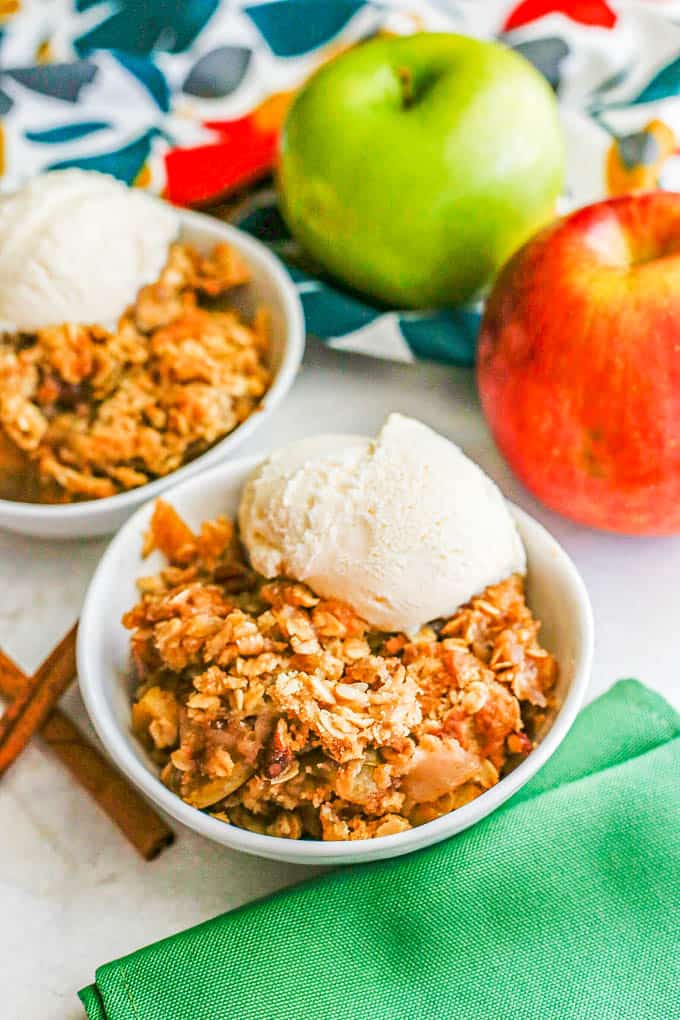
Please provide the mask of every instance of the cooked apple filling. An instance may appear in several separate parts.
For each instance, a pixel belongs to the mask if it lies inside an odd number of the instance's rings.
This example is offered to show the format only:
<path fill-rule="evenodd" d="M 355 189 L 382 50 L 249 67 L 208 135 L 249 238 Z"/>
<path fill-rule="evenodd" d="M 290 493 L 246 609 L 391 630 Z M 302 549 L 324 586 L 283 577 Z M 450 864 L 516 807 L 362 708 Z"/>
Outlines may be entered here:
<path fill-rule="evenodd" d="M 531 751 L 544 719 L 553 708 L 557 662 L 537 641 L 539 626 L 525 602 L 522 578 L 516 575 L 486 589 L 448 619 L 434 621 L 415 636 L 375 631 L 346 604 L 317 597 L 307 586 L 284 578 L 267 582 L 250 568 L 231 521 L 222 518 L 204 523 L 196 535 L 167 503 L 157 502 L 145 550 L 158 548 L 169 561 L 165 570 L 139 581 L 141 599 L 123 619 L 130 631 L 136 691 L 132 711 L 133 728 L 161 767 L 163 782 L 188 803 L 222 820 L 258 833 L 291 838 L 354 840 L 397 833 L 456 809 L 490 788 Z"/>

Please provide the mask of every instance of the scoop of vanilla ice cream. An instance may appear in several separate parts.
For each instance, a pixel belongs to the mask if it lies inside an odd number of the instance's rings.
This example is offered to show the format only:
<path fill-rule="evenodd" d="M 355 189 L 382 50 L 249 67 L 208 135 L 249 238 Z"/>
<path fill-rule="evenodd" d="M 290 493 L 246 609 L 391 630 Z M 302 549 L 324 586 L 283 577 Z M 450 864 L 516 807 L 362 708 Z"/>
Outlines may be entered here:
<path fill-rule="evenodd" d="M 171 207 L 102 173 L 69 169 L 39 175 L 16 192 L 0 197 L 0 329 L 29 331 L 64 322 L 97 323 L 112 328 L 143 285 L 157 278 L 167 258 L 169 245 L 178 233 L 178 217 Z"/>
<path fill-rule="evenodd" d="M 302 440 L 275 452 L 259 466 L 245 485 L 239 510 L 239 529 L 254 568 L 266 577 L 285 576 L 307 583 L 318 595 L 344 600 L 376 628 L 414 633 L 427 621 L 452 614 L 459 606 L 488 586 L 526 568 L 524 548 L 500 490 L 458 447 L 423 424 L 398 414 L 391 414 L 375 440 L 356 436 L 331 435 Z"/>

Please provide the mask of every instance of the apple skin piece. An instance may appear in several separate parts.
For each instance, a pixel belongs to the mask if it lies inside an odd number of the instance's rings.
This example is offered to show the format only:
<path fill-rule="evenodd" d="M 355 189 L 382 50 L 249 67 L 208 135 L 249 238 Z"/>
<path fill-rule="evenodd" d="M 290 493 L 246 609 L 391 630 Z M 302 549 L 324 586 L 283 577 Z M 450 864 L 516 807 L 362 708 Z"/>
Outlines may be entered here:
<path fill-rule="evenodd" d="M 629 534 L 656 535 L 680 533 L 680 194 L 655 192 L 617 198 L 581 209 L 543 231 L 516 254 L 501 273 L 488 300 L 481 330 L 478 357 L 478 381 L 483 410 L 499 447 L 518 477 L 543 503 L 567 517 L 598 529 Z"/>
<path fill-rule="evenodd" d="M 355 47 L 318 70 L 294 101 L 283 131 L 278 175 L 284 216 L 295 238 L 327 271 L 351 287 L 394 307 L 415 308 L 444 306 L 464 302 L 482 289 L 511 253 L 552 216 L 563 181 L 564 145 L 555 98 L 547 83 L 523 57 L 502 46 L 452 34 L 422 33 L 406 37 L 375 39 Z"/>

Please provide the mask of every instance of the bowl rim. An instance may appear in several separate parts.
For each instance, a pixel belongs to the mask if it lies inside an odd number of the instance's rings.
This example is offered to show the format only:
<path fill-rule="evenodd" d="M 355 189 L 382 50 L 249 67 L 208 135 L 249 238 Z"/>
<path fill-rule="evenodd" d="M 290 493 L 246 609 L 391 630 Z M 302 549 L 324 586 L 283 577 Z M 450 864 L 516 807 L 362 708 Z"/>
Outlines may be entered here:
<path fill-rule="evenodd" d="M 304 355 L 306 331 L 303 307 L 295 284 L 279 258 L 260 241 L 239 228 L 204 213 L 177 208 L 180 226 L 186 223 L 206 232 L 221 236 L 234 244 L 245 258 L 261 265 L 274 283 L 280 295 L 285 319 L 286 335 L 282 359 L 271 385 L 258 405 L 248 418 L 199 456 L 169 473 L 136 488 L 107 497 L 63 504 L 45 504 L 0 498 L 0 513 L 17 519 L 28 518 L 35 522 L 62 520 L 73 522 L 85 518 L 92 520 L 116 511 L 122 512 L 158 496 L 171 485 L 180 484 L 207 468 L 214 467 L 235 447 L 246 439 L 281 402 L 292 386 Z"/>
<path fill-rule="evenodd" d="M 538 538 L 547 539 L 557 553 L 564 586 L 571 586 L 577 607 L 577 629 L 581 636 L 575 657 L 573 677 L 567 694 L 547 734 L 525 760 L 495 785 L 467 804 L 420 826 L 396 834 L 351 841 L 293 840 L 251 832 L 218 820 L 189 805 L 164 785 L 149 763 L 142 763 L 127 746 L 126 739 L 113 714 L 108 710 L 101 681 L 104 671 L 94 658 L 94 648 L 89 645 L 90 620 L 99 613 L 103 592 L 100 588 L 109 571 L 109 564 L 118 558 L 118 550 L 134 538 L 139 539 L 141 518 L 150 511 L 149 499 L 125 522 L 112 539 L 96 567 L 85 597 L 77 638 L 77 661 L 80 690 L 90 719 L 107 752 L 131 782 L 168 815 L 208 839 L 252 855 L 309 864 L 338 863 L 397 856 L 437 842 L 464 829 L 492 812 L 528 781 L 555 752 L 571 727 L 582 704 L 590 678 L 594 644 L 594 627 L 591 603 L 583 580 L 571 558 L 545 527 L 511 501 L 506 501 L 515 519 Z M 221 474 L 234 475 L 243 480 L 261 460 L 264 453 L 223 463 L 166 491 L 163 496 L 171 502 L 185 490 L 202 484 L 207 478 Z"/>

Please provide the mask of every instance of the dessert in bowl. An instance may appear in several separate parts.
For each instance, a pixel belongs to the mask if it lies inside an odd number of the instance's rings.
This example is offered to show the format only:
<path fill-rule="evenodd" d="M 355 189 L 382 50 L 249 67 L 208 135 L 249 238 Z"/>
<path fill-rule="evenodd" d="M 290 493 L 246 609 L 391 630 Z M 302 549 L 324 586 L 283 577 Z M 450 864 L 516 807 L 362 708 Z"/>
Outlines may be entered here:
<path fill-rule="evenodd" d="M 587 595 L 569 558 L 543 529 L 520 511 L 506 505 L 492 483 L 457 448 L 418 423 L 392 415 L 377 440 L 334 436 L 298 443 L 261 463 L 251 460 L 224 465 L 171 491 L 165 501 L 145 506 L 117 535 L 94 576 L 84 607 L 79 638 L 79 672 L 84 698 L 98 732 L 117 763 L 158 804 L 184 823 L 223 844 L 271 858 L 316 863 L 366 860 L 408 852 L 459 831 L 493 810 L 536 771 L 564 737 L 583 697 L 592 651 L 592 626 Z M 376 487 L 398 503 L 390 517 Z M 399 495 L 394 481 L 412 482 Z"/>
<path fill-rule="evenodd" d="M 0 202 L 0 265 L 5 271 L 0 298 L 0 527 L 46 537 L 80 537 L 113 531 L 134 508 L 169 484 L 227 456 L 285 396 L 297 372 L 304 346 L 304 319 L 295 287 L 280 263 L 258 242 L 234 228 L 201 214 L 181 212 L 95 172 L 65 171 L 45 175 Z"/>

